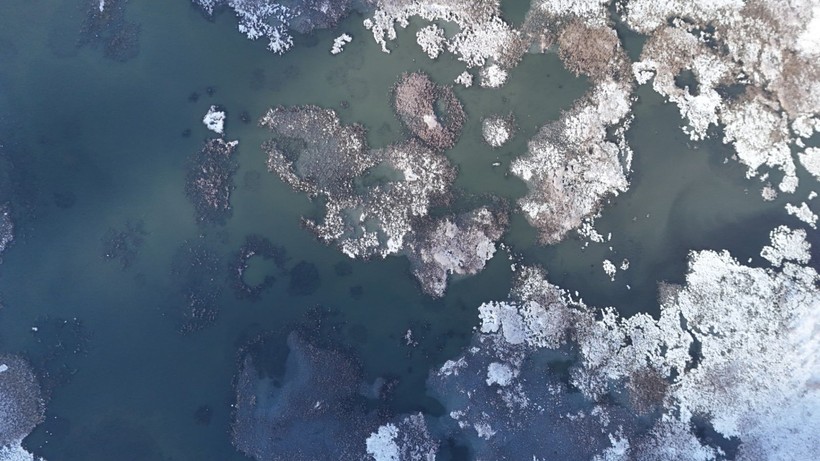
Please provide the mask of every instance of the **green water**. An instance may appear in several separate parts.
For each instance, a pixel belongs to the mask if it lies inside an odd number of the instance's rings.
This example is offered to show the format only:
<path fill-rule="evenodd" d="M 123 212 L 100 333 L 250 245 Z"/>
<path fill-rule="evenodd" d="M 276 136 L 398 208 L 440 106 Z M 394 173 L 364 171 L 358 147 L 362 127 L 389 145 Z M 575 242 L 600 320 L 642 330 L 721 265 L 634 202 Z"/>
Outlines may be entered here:
<path fill-rule="evenodd" d="M 439 404 L 425 395 L 427 370 L 458 354 L 469 341 L 480 302 L 505 298 L 512 276 L 506 254 L 500 251 L 481 274 L 452 283 L 444 300 L 433 300 L 422 295 L 404 258 L 353 262 L 300 227 L 300 216 L 317 212 L 314 205 L 266 171 L 261 145 L 268 135 L 253 122 L 273 105 L 315 104 L 337 109 L 343 123 L 363 123 L 374 148 L 398 141 L 405 136 L 390 107 L 390 88 L 403 71 L 424 70 L 440 83 L 450 83 L 464 68 L 448 54 L 432 63 L 414 43 L 415 22 L 383 54 L 355 13 L 334 31 L 320 31 L 310 38 L 297 37 L 297 48 L 278 58 L 236 32 L 235 18 L 223 13 L 210 23 L 188 1 L 130 2 L 125 17 L 141 25 L 139 56 L 125 63 L 113 62 L 93 47 L 74 48 L 83 12 L 72 0 L 6 4 L 0 25 L 0 141 L 26 181 L 12 201 L 18 216 L 18 236 L 0 264 L 0 342 L 3 350 L 37 358 L 44 345 L 56 340 L 30 328 L 41 319 L 80 319 L 89 337 L 86 355 L 64 352 L 59 358 L 77 370 L 70 380 L 53 390 L 45 423 L 28 438 L 25 445 L 51 460 L 170 459 L 178 460 L 245 459 L 232 448 L 228 431 L 238 348 L 259 331 L 274 331 L 283 349 L 286 334 L 296 326 L 313 326 L 309 313 L 320 305 L 331 311 L 326 339 L 357 354 L 369 379 L 388 374 L 399 377 L 394 410 L 440 412 Z M 681 281 L 688 249 L 727 248 L 743 259 L 753 256 L 775 224 L 789 220 L 781 210 L 785 199 L 766 204 L 759 197 L 759 184 L 745 180 L 741 166 L 723 162 L 729 151 L 717 143 L 688 143 L 680 131 L 677 111 L 645 87 L 640 89 L 629 139 L 635 152 L 631 190 L 611 202 L 596 225 L 602 234 L 612 233 L 612 241 L 584 248 L 574 236 L 548 249 L 535 245 L 535 231 L 517 214 L 505 240 L 525 261 L 545 265 L 552 281 L 579 292 L 589 303 L 615 305 L 625 313 L 654 310 L 657 281 Z M 460 168 L 456 186 L 465 202 L 485 201 L 490 193 L 513 201 L 527 192 L 524 183 L 505 172 L 511 161 L 526 150 L 527 139 L 585 92 L 589 84 L 564 71 L 555 55 L 527 56 L 501 90 L 455 89 L 470 117 L 458 145 L 446 154 Z M 227 139 L 239 139 L 232 217 L 224 227 L 198 227 L 184 191 L 186 161 L 209 135 L 200 120 L 212 103 L 228 109 Z M 170 271 L 178 248 L 187 241 L 205 245 L 225 260 L 217 322 L 201 331 L 183 336 L 176 332 L 184 282 Z M 318 290 L 307 296 L 289 296 L 287 273 L 258 260 L 251 264 L 246 282 L 256 283 L 271 273 L 279 279 L 257 302 L 237 301 L 227 283 L 229 259 L 251 232 L 287 249 L 287 271 L 302 260 L 316 265 L 321 281 Z M 110 228 L 121 229 L 129 222 L 141 222 L 147 234 L 129 268 L 103 258 L 103 238 Z M 480 142 L 480 117 L 513 112 L 519 126 L 516 138 L 496 151 Z M 600 267 L 602 259 L 630 259 L 631 267 L 610 283 Z M 355 38 L 339 56 L 329 55 L 330 42 L 343 30 Z M 205 404 L 212 410 L 210 424 L 198 424 L 194 412 Z M 69 209 L 55 205 L 55 193 L 77 199 Z M 402 336 L 411 328 L 418 347 L 407 347 Z M 338 275 L 335 265 L 349 263 L 350 273 Z M 253 123 L 242 124 L 238 114 L 247 110 Z"/>

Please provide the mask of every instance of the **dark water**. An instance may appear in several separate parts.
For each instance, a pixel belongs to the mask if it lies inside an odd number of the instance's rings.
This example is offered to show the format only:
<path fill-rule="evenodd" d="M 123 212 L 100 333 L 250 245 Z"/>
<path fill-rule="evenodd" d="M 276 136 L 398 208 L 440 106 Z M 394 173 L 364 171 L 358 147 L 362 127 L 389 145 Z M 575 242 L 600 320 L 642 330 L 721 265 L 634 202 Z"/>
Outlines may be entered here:
<path fill-rule="evenodd" d="M 355 14 L 338 27 L 355 37 L 339 57 L 327 53 L 336 31 L 297 38 L 297 49 L 279 58 L 241 36 L 231 15 L 223 13 L 210 23 L 186 0 L 128 3 L 124 18 L 139 25 L 138 54 L 124 63 L 109 58 L 102 44 L 77 45 L 87 5 L 71 0 L 46 0 L 5 4 L 0 22 L 0 140 L 11 180 L 0 190 L 8 195 L 17 225 L 17 237 L 0 264 L 0 345 L 4 352 L 23 353 L 50 381 L 49 419 L 26 440 L 27 447 L 52 460 L 246 459 L 231 446 L 229 434 L 233 379 L 239 347 L 262 331 L 274 332 L 274 347 L 284 351 L 286 334 L 298 326 L 320 332 L 326 342 L 355 353 L 369 379 L 390 374 L 400 379 L 392 406 L 396 412 L 420 410 L 436 414 L 442 407 L 425 393 L 427 371 L 459 353 L 469 341 L 480 302 L 505 298 L 512 278 L 505 252 L 499 252 L 482 274 L 452 283 L 444 300 L 433 300 L 422 295 L 403 258 L 355 262 L 318 242 L 300 226 L 300 216 L 316 212 L 315 206 L 266 171 L 261 145 L 267 134 L 254 123 L 271 105 L 316 104 L 337 109 L 344 123 L 363 122 L 373 147 L 402 139 L 401 126 L 392 114 L 388 93 L 400 72 L 422 69 L 439 82 L 451 82 L 464 68 L 448 55 L 432 63 L 414 43 L 415 24 L 401 32 L 391 54 L 382 54 Z M 759 184 L 744 179 L 742 167 L 723 161 L 730 151 L 715 142 L 689 143 L 679 129 L 679 113 L 645 87 L 639 91 L 630 138 L 635 154 L 631 190 L 612 201 L 596 224 L 599 231 L 613 240 L 584 249 L 574 236 L 549 249 L 536 246 L 534 231 L 517 215 L 505 240 L 527 262 L 545 265 L 553 282 L 577 291 L 591 304 L 614 305 L 626 314 L 656 309 L 655 288 L 659 280 L 681 281 L 688 249 L 728 248 L 742 260 L 756 255 L 773 225 L 789 220 L 781 210 L 785 199 L 766 204 L 759 199 Z M 456 183 L 465 202 L 492 194 L 513 200 L 525 194 L 524 184 L 504 171 L 542 124 L 554 119 L 588 88 L 588 84 L 564 71 L 555 55 L 526 57 L 502 90 L 456 89 L 470 116 L 459 144 L 447 154 L 461 170 Z M 193 207 L 184 194 L 187 161 L 209 135 L 200 120 L 211 104 L 220 104 L 229 111 L 226 139 L 239 139 L 232 217 L 225 226 L 197 226 Z M 286 250 L 287 261 L 280 265 L 252 259 L 244 280 L 255 285 L 271 275 L 277 281 L 255 301 L 237 299 L 231 287 L 228 263 L 250 233 L 260 235 Z M 192 334 L 179 334 L 181 314 L 190 290 L 207 290 L 219 312 L 214 324 Z M 480 141 L 481 116 L 514 112 L 520 128 L 514 140 L 494 151 Z M 602 259 L 630 259 L 631 267 L 610 283 L 600 267 Z M 113 258 L 104 257 L 112 236 L 122 236 L 128 247 Z M 198 266 L 184 256 L 190 247 L 210 256 Z M 402 337 L 411 328 L 418 347 L 407 348 Z M 252 123 L 240 122 L 240 113 L 247 112 Z M 509 14 L 524 17 L 516 7 Z"/>

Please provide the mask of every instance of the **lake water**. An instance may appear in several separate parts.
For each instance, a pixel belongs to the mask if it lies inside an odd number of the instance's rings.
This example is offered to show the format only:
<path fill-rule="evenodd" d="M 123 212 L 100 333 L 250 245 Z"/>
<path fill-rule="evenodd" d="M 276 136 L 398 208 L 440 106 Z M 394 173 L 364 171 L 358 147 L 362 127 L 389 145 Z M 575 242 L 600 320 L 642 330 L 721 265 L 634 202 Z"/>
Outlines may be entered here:
<path fill-rule="evenodd" d="M 18 232 L 0 267 L 0 349 L 29 357 L 51 391 L 46 421 L 26 440 L 25 446 L 50 460 L 245 460 L 231 445 L 229 431 L 238 348 L 262 331 L 274 332 L 272 357 L 284 360 L 286 334 L 297 327 L 316 331 L 329 344 L 349 351 L 359 359 L 368 379 L 389 375 L 400 379 L 392 405 L 395 412 L 418 411 L 440 414 L 442 406 L 426 394 L 427 371 L 459 353 L 470 340 L 480 302 L 505 298 L 513 275 L 506 252 L 499 252 L 481 274 L 452 283 L 444 299 L 434 300 L 421 293 L 405 258 L 353 262 L 300 227 L 300 216 L 316 214 L 316 206 L 268 172 L 260 145 L 269 135 L 255 123 L 267 108 L 277 105 L 315 104 L 336 109 L 344 123 L 363 123 L 372 146 L 383 146 L 405 137 L 391 109 L 389 90 L 403 71 L 424 70 L 437 82 L 450 83 L 464 68 L 448 54 L 433 62 L 414 44 L 415 24 L 400 32 L 390 54 L 382 53 L 355 13 L 334 30 L 297 38 L 293 52 L 277 57 L 236 32 L 236 20 L 226 12 L 209 21 L 188 1 L 128 3 L 124 18 L 139 25 L 139 55 L 123 63 L 107 58 L 101 45 L 76 46 L 86 5 L 72 0 L 42 0 L 5 4 L 0 22 L 0 154 L 4 156 L 0 202 L 10 201 Z M 535 231 L 517 214 L 504 240 L 523 262 L 544 265 L 554 283 L 580 294 L 590 305 L 613 305 L 626 315 L 657 311 L 657 281 L 682 281 L 689 249 L 726 248 L 741 260 L 761 264 L 757 253 L 775 224 L 795 221 L 782 211 L 788 196 L 769 203 L 761 201 L 758 182 L 747 180 L 728 148 L 715 141 L 692 143 L 681 133 L 679 112 L 646 86 L 639 88 L 628 138 L 635 153 L 630 191 L 612 199 L 595 225 L 611 241 L 586 247 L 572 234 L 562 243 L 547 248 L 536 245 Z M 557 119 L 590 85 L 564 70 L 555 54 L 527 56 L 501 90 L 455 88 L 470 117 L 458 144 L 446 154 L 458 168 L 459 204 L 487 201 L 490 194 L 513 200 L 527 192 L 524 183 L 506 172 L 511 161 L 525 151 L 527 140 L 546 122 Z M 226 139 L 239 139 L 232 217 L 222 226 L 197 226 L 193 207 L 184 194 L 188 160 L 210 135 L 200 121 L 212 103 L 228 109 Z M 273 275 L 277 280 L 257 301 L 237 300 L 230 285 L 228 263 L 249 234 L 259 234 L 287 251 L 284 267 L 254 259 L 245 275 L 250 284 Z M 179 334 L 181 314 L 191 291 L 205 288 L 218 306 L 217 321 L 198 332 Z M 496 151 L 480 141 L 481 116 L 511 112 L 519 124 L 515 139 Z M 320 280 L 309 295 L 293 289 L 289 271 L 304 261 L 316 267 Z M 105 245 L 117 232 L 129 235 L 131 252 L 115 259 L 106 258 Z M 610 282 L 600 266 L 604 258 L 619 264 L 626 257 L 631 265 Z M 338 57 L 329 55 L 331 40 L 343 30 L 355 38 Z M 191 247 L 210 255 L 206 264 L 191 264 Z M 419 346 L 408 348 L 403 337 L 409 328 Z M 508 11 L 517 22 L 524 14 L 512 6 Z M 250 114 L 251 124 L 240 121 L 241 112 Z"/>

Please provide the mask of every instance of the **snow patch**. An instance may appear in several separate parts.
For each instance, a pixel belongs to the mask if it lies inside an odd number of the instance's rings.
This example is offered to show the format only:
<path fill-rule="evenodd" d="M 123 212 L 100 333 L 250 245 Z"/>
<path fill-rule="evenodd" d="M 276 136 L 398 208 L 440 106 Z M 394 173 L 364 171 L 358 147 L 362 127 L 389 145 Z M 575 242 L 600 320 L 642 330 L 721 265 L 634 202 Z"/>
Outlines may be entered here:
<path fill-rule="evenodd" d="M 214 105 L 211 105 L 208 111 L 202 121 L 206 128 L 218 134 L 223 135 L 224 133 L 224 127 L 226 119 L 226 113 Z"/>
<path fill-rule="evenodd" d="M 330 49 L 331 54 L 336 55 L 340 53 L 344 50 L 344 46 L 348 43 L 352 42 L 353 37 L 345 33 L 342 34 L 334 39 L 333 44 L 331 50 Z"/>
<path fill-rule="evenodd" d="M 806 203 L 807 202 L 802 202 L 800 206 L 796 206 L 790 203 L 785 204 L 785 208 L 788 214 L 792 215 L 811 226 L 814 229 L 816 229 L 816 223 L 818 216 L 814 213 L 812 211 Z"/>

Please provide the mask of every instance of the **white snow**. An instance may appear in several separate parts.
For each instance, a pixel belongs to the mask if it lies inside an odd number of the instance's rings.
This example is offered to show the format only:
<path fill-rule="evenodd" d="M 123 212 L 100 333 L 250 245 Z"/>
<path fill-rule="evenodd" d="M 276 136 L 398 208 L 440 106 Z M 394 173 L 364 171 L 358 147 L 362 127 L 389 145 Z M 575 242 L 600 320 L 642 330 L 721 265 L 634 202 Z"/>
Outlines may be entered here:
<path fill-rule="evenodd" d="M 783 171 L 784 177 L 778 188 L 783 192 L 792 193 L 796 190 L 798 183 L 795 167 L 788 144 L 788 129 L 785 117 L 766 105 L 764 100 L 758 97 L 753 99 L 730 105 L 722 113 L 722 120 L 725 124 L 725 132 L 724 143 L 733 143 L 739 160 L 748 167 L 747 177 L 752 177 L 757 174 L 757 170 L 763 166 L 775 167 Z"/>
<path fill-rule="evenodd" d="M 398 428 L 394 425 L 390 423 L 379 427 L 377 431 L 371 434 L 366 441 L 366 449 L 368 454 L 376 461 L 402 461 L 400 457 L 400 450 L 398 445 L 395 440 L 398 435 Z"/>
<path fill-rule="evenodd" d="M 814 147 L 807 147 L 804 152 L 798 154 L 799 161 L 808 172 L 818 180 L 820 181 L 820 148 Z"/>
<path fill-rule="evenodd" d="M 777 198 L 778 194 L 776 190 L 772 187 L 770 183 L 767 183 L 761 190 L 761 195 L 764 201 L 773 201 Z"/>
<path fill-rule="evenodd" d="M 447 360 L 438 371 L 438 374 L 442 376 L 448 376 L 453 375 L 458 376 L 460 370 L 467 366 L 467 363 L 463 356 L 459 360 L 455 361 L 451 360 Z"/>
<path fill-rule="evenodd" d="M 33 454 L 27 451 L 22 445 L 22 439 L 7 445 L 0 447 L 0 461 L 46 461 L 38 457 L 35 458 Z"/>
<path fill-rule="evenodd" d="M 616 266 L 608 259 L 605 259 L 602 264 L 604 271 L 611 281 L 614 281 L 617 270 Z"/>
<path fill-rule="evenodd" d="M 594 457 L 592 461 L 627 461 L 629 457 L 630 444 L 628 439 L 619 434 L 613 435 L 611 432 L 608 436 L 610 440 L 611 446 L 606 449 L 602 454 Z"/>
<path fill-rule="evenodd" d="M 293 45 L 293 38 L 287 31 L 291 19 L 296 15 L 291 9 L 281 4 L 272 2 L 259 2 L 252 0 L 228 0 L 227 5 L 233 9 L 239 21 L 238 30 L 251 40 L 255 40 L 261 37 L 267 37 L 269 41 L 267 48 L 274 53 L 282 54 L 290 49 Z M 203 2 L 203 6 L 211 15 L 215 1 L 211 1 Z"/>
<path fill-rule="evenodd" d="M 583 220 L 581 226 L 577 230 L 578 235 L 582 238 L 587 239 L 592 242 L 601 243 L 605 241 L 604 237 L 595 229 L 594 224 L 594 218 L 590 218 Z"/>
<path fill-rule="evenodd" d="M 793 230 L 785 226 L 779 226 L 770 233 L 771 246 L 765 246 L 761 251 L 761 256 L 770 262 L 773 266 L 781 266 L 784 261 L 793 261 L 802 264 L 808 263 L 810 256 L 810 246 L 806 239 L 807 235 L 805 229 L 799 229 Z"/>
<path fill-rule="evenodd" d="M 492 64 L 483 68 L 479 72 L 480 80 L 480 84 L 482 87 L 497 88 L 501 86 L 507 81 L 508 72 L 496 64 Z"/>
<path fill-rule="evenodd" d="M 217 106 L 212 105 L 202 120 L 204 125 L 210 130 L 220 135 L 224 134 L 224 126 L 226 118 L 226 112 L 218 110 Z"/>
<path fill-rule="evenodd" d="M 820 4 L 815 4 L 812 9 L 811 14 L 811 18 L 797 40 L 796 47 L 797 50 L 807 56 L 815 56 L 820 55 Z"/>
<path fill-rule="evenodd" d="M 507 363 L 492 362 L 488 366 L 486 383 L 488 385 L 497 384 L 502 387 L 510 384 L 517 374 L 517 370 L 513 370 Z"/>
<path fill-rule="evenodd" d="M 511 135 L 511 130 L 510 123 L 502 117 L 489 117 L 482 120 L 482 135 L 485 141 L 492 147 L 496 148 L 501 146 L 507 142 Z"/>
<path fill-rule="evenodd" d="M 417 42 L 424 52 L 432 59 L 436 59 L 444 49 L 444 43 L 446 40 L 443 29 L 434 24 L 431 24 L 420 29 L 416 34 Z"/>
<path fill-rule="evenodd" d="M 471 87 L 473 82 L 473 75 L 469 72 L 465 70 L 455 78 L 454 82 L 463 86 L 467 88 Z"/>
<path fill-rule="evenodd" d="M 439 123 L 435 114 L 432 113 L 423 115 L 422 119 L 426 125 L 428 129 L 434 129 L 438 127 L 439 127 Z"/>
<path fill-rule="evenodd" d="M 331 54 L 336 55 L 340 53 L 344 50 L 344 46 L 352 41 L 353 37 L 345 33 L 344 33 L 334 39 L 333 44 L 331 50 Z"/>
<path fill-rule="evenodd" d="M 371 16 L 363 21 L 364 26 L 371 31 L 377 43 L 381 45 L 383 51 L 389 53 L 386 42 L 397 38 L 395 26 L 407 27 L 411 17 L 418 17 L 429 22 L 445 21 L 456 24 L 460 30 L 454 36 L 441 42 L 441 48 L 454 54 L 469 67 L 483 66 L 490 58 L 497 63 L 505 58 L 505 54 L 520 35 L 500 18 L 500 10 L 497 0 L 478 0 L 467 2 L 460 0 L 440 0 L 431 3 L 427 2 L 400 0 L 375 0 L 376 9 Z M 432 30 L 422 34 L 429 36 Z"/>
<path fill-rule="evenodd" d="M 589 25 L 600 25 L 604 24 L 607 18 L 606 8 L 607 0 L 542 0 L 533 4 L 551 16 L 566 17 L 566 16 L 579 18 Z"/>
<path fill-rule="evenodd" d="M 796 206 L 788 202 L 785 206 L 787 213 L 794 216 L 800 220 L 810 225 L 814 230 L 816 227 L 816 223 L 818 216 L 814 213 L 812 211 L 806 203 L 807 202 L 802 202 L 800 206 Z"/>

